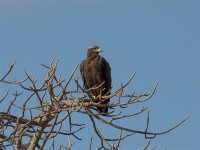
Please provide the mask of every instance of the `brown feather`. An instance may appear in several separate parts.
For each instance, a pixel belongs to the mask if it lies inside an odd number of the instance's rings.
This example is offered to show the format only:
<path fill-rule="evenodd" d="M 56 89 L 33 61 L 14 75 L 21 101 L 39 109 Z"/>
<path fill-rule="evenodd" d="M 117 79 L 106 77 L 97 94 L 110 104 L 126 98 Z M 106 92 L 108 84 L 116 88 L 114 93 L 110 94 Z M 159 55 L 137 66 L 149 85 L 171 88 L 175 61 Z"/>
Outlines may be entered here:
<path fill-rule="evenodd" d="M 84 87 L 86 90 L 92 88 L 92 87 L 101 85 L 104 81 L 104 84 L 99 88 L 101 89 L 94 89 L 88 92 L 88 96 L 93 99 L 94 96 L 98 98 L 95 102 L 98 102 L 102 100 L 100 98 L 99 100 L 100 92 L 103 95 L 111 93 L 109 92 L 111 88 L 111 69 L 108 62 L 102 57 L 99 55 L 97 51 L 95 51 L 93 50 L 100 48 L 96 46 L 89 48 L 87 54 L 87 58 L 81 62 L 80 66 L 80 70 L 83 82 Z M 108 108 L 106 107 L 97 107 L 98 110 L 102 113 L 106 113 L 108 112 Z M 102 104 L 108 104 L 110 100 L 111 99 L 107 99 L 102 102 Z M 103 89 L 102 93 L 100 91 Z"/>

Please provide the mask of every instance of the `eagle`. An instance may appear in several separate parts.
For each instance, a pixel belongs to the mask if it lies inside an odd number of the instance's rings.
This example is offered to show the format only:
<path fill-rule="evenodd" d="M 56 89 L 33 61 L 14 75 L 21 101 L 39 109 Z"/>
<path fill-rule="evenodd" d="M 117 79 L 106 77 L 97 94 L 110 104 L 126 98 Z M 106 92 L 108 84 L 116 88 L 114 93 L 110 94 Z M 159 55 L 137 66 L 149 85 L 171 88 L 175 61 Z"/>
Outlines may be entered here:
<path fill-rule="evenodd" d="M 111 99 L 102 100 L 102 96 L 111 94 L 110 93 L 111 87 L 111 69 L 108 62 L 107 62 L 105 58 L 102 57 L 98 54 L 103 51 L 102 50 L 100 47 L 96 46 L 91 46 L 93 47 L 89 47 L 87 51 L 87 58 L 80 63 L 80 70 L 83 82 L 83 86 L 86 91 L 86 92 L 93 102 L 98 103 L 100 102 L 102 104 L 108 104 L 110 100 Z M 107 113 L 108 111 L 108 107 L 104 106 L 102 107 L 97 107 L 98 111 L 101 113 Z"/>

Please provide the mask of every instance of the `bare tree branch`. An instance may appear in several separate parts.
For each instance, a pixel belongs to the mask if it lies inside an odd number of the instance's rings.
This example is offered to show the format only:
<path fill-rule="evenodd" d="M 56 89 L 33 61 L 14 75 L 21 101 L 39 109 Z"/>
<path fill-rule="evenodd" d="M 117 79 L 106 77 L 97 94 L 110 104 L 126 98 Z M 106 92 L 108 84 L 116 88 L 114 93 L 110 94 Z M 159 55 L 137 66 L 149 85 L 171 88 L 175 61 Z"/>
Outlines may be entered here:
<path fill-rule="evenodd" d="M 85 114 L 90 117 L 91 126 L 94 130 L 94 135 L 91 137 L 89 145 L 89 150 L 92 150 L 92 145 L 95 139 L 93 136 L 97 136 L 100 141 L 100 145 L 99 149 L 109 149 L 114 150 L 121 148 L 123 140 L 137 134 L 142 134 L 146 139 L 152 139 L 159 135 L 165 134 L 173 130 L 189 118 L 188 116 L 168 129 L 160 132 L 153 132 L 149 131 L 150 119 L 150 112 L 147 107 L 143 107 L 137 112 L 127 113 L 125 110 L 138 103 L 143 103 L 151 99 L 157 88 L 158 84 L 157 83 L 150 94 L 144 93 L 136 95 L 135 91 L 131 93 L 125 94 L 124 91 L 133 79 L 136 73 L 135 72 L 125 84 L 121 83 L 120 87 L 114 92 L 109 91 L 106 95 L 102 96 L 102 101 L 112 98 L 111 104 L 104 104 L 95 102 L 93 98 L 87 93 L 91 90 L 101 87 L 104 83 L 97 85 L 87 90 L 79 84 L 80 76 L 73 80 L 74 75 L 77 69 L 79 64 L 76 65 L 71 74 L 67 80 L 60 75 L 56 75 L 58 63 L 57 61 L 52 60 L 49 66 L 45 65 L 42 66 L 48 69 L 46 76 L 39 87 L 39 82 L 36 78 L 32 78 L 30 74 L 25 70 L 24 71 L 26 78 L 20 81 L 7 81 L 6 78 L 12 71 L 15 64 L 15 61 L 11 64 L 7 71 L 0 79 L 0 84 L 10 84 L 20 89 L 24 92 L 20 92 L 16 91 L 13 95 L 7 89 L 4 95 L 0 95 L 0 103 L 4 102 L 9 103 L 6 112 L 0 112 L 0 145 L 1 149 L 13 147 L 18 150 L 23 149 L 32 150 L 36 148 L 41 149 L 64 149 L 71 150 L 76 141 L 83 140 L 79 133 L 89 125 L 80 120 L 74 122 L 73 114 L 78 114 L 82 118 Z M 117 123 L 125 119 L 130 119 L 144 113 L 146 110 L 147 112 L 146 128 L 143 131 L 118 125 Z M 108 126 L 116 130 L 120 133 L 118 137 L 112 136 L 107 138 L 98 127 L 99 123 L 106 127 Z M 58 142 L 58 136 L 68 136 L 68 142 L 63 145 L 56 145 L 55 141 Z M 96 107 L 106 107 L 110 108 L 110 112 L 106 114 L 98 113 Z M 73 82 L 75 89 L 69 89 L 69 84 Z M 150 141 L 142 148 L 145 150 L 149 147 L 150 143 Z M 53 143 L 47 146 L 48 141 Z M 71 138 L 78 140 L 72 142 Z M 28 139 L 29 141 L 25 143 L 24 139 Z M 116 108 L 120 108 L 119 112 Z M 15 114 L 12 112 L 18 112 Z"/>

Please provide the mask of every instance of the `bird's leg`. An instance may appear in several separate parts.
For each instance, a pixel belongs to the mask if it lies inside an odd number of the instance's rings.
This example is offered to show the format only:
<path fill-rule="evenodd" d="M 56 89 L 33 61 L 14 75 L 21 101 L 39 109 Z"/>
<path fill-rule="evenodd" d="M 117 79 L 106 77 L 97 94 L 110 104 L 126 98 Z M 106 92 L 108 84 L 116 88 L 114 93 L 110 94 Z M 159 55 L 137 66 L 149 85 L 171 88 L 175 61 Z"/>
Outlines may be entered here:
<path fill-rule="evenodd" d="M 91 101 L 97 102 L 98 96 L 93 95 Z"/>
<path fill-rule="evenodd" d="M 92 97 L 94 100 L 98 97 L 95 96 L 92 96 Z"/>

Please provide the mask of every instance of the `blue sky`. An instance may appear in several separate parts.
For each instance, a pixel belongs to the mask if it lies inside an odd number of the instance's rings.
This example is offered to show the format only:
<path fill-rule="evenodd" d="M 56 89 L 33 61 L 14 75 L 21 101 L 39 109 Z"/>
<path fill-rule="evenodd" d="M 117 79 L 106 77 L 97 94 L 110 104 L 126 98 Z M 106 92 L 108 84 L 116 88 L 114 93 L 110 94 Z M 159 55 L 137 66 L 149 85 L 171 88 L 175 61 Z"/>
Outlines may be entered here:
<path fill-rule="evenodd" d="M 164 149 L 164 147 L 171 150 L 186 149 L 195 150 L 200 148 L 200 84 L 200 23 L 200 2 L 193 0 L 151 0 L 147 1 L 131 0 L 124 1 L 120 0 L 102 1 L 84 0 L 66 1 L 62 0 L 56 1 L 50 1 L 30 0 L 28 1 L 0 0 L 0 75 L 7 70 L 10 63 L 16 59 L 17 63 L 13 73 L 8 79 L 22 79 L 24 76 L 23 69 L 26 69 L 33 77 L 37 77 L 41 80 L 45 78 L 46 73 L 40 64 L 49 64 L 52 59 L 59 59 L 58 73 L 67 78 L 77 63 L 86 58 L 86 50 L 89 46 L 96 45 L 100 46 L 103 50 L 102 56 L 108 60 L 112 69 L 113 90 L 118 88 L 121 82 L 126 82 L 133 72 L 137 72 L 136 76 L 131 84 L 126 90 L 127 93 L 134 91 L 137 93 L 150 92 L 157 81 L 159 85 L 153 98 L 148 102 L 141 105 L 136 105 L 125 111 L 130 112 L 139 110 L 143 106 L 148 106 L 150 110 L 150 127 L 151 131 L 160 131 L 170 127 L 188 115 L 190 116 L 189 120 L 173 131 L 165 135 L 159 136 L 152 140 L 151 147 L 155 146 L 159 149 Z M 143 136 L 136 135 L 131 137 L 122 143 L 122 148 L 127 149 L 141 149 L 146 141 Z M 125 120 L 122 124 L 129 126 L 135 129 L 144 129 L 145 119 L 145 114 L 141 119 Z M 74 149 L 82 148 L 87 150 L 88 144 L 88 140 L 82 142 L 78 142 L 74 145 Z M 78 134 L 79 136 L 90 139 L 87 135 L 94 135 L 94 131 L 86 129 Z M 100 124 L 100 128 L 106 133 L 115 134 L 109 129 Z M 1 83 L 0 88 L 3 91 L 0 95 L 9 87 Z M 61 138 L 56 142 L 65 141 Z M 1 106 L 7 106 L 5 101 Z M 78 120 L 83 116 L 76 116 Z M 11 89 L 14 91 L 19 89 Z"/>

